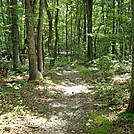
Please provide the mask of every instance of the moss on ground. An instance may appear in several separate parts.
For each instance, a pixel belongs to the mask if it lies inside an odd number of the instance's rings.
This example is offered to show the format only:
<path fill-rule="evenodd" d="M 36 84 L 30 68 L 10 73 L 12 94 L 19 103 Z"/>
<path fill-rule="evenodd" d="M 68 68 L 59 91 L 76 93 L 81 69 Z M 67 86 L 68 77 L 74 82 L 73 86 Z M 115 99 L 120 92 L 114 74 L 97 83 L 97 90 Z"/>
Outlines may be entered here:
<path fill-rule="evenodd" d="M 109 118 L 105 116 L 102 116 L 94 117 L 93 116 L 89 118 L 85 125 L 86 129 L 88 133 L 89 134 L 109 134 L 110 123 L 111 123 L 110 119 Z"/>

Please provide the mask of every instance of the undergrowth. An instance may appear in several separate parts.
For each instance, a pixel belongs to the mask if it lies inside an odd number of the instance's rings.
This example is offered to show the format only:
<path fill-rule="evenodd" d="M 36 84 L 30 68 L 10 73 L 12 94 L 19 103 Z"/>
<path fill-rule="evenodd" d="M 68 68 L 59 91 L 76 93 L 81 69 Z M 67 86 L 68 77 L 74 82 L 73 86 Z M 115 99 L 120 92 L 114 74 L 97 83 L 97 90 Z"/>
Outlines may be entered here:
<path fill-rule="evenodd" d="M 81 76 L 89 82 L 90 81 L 95 84 L 98 89 L 95 93 L 95 98 L 96 104 L 94 105 L 97 115 L 89 119 L 86 123 L 86 129 L 88 130 L 88 134 L 90 134 L 90 132 L 94 132 L 94 134 L 108 134 L 110 133 L 115 134 L 119 133 L 120 134 L 126 133 L 131 134 L 134 129 L 134 115 L 123 112 L 116 114 L 123 109 L 125 109 L 128 102 L 129 95 L 130 89 L 130 79 L 126 79 L 122 82 L 120 78 L 125 78 L 130 76 L 130 66 L 127 61 L 125 64 L 120 62 L 116 60 L 112 60 L 112 57 L 108 56 L 102 56 L 104 57 L 94 60 L 92 66 L 88 66 L 77 64 L 78 62 L 74 62 L 70 68 L 79 71 Z M 19 116 L 23 116 L 29 113 L 36 113 L 41 114 L 47 110 L 48 106 L 44 102 L 40 105 L 44 99 L 53 97 L 52 95 L 46 91 L 46 87 L 49 86 L 45 81 L 33 81 L 32 83 L 28 83 L 25 79 L 16 81 L 16 77 L 20 75 L 15 72 L 10 72 L 10 81 L 6 83 L 2 77 L 0 80 L 0 125 L 8 124 L 13 119 Z M 54 75 L 53 71 L 57 71 L 61 68 L 59 66 L 71 66 L 71 59 L 68 57 L 60 59 L 61 60 L 57 61 L 55 67 L 49 72 L 49 76 L 52 82 L 60 84 L 64 81 L 58 79 L 58 75 Z M 27 69 L 27 64 L 23 64 L 25 65 L 18 68 L 26 73 Z M 112 81 L 116 74 L 119 77 L 118 81 Z M 117 116 L 110 120 L 109 119 L 110 114 L 113 114 Z M 126 74 L 127 71 L 127 75 L 121 76 L 121 74 Z M 2 76 L 5 75 L 3 72 Z M 123 127 L 126 126 L 126 128 Z M 24 73 L 23 76 L 24 78 Z"/>
<path fill-rule="evenodd" d="M 89 120 L 87 122 L 85 125 L 88 131 L 88 134 L 92 133 L 93 129 L 99 130 L 93 133 L 94 134 L 121 134 L 130 134 L 134 133 L 134 114 L 127 113 L 123 110 L 127 108 L 130 94 L 130 77 L 131 63 L 126 61 L 122 61 L 120 62 L 116 60 L 113 60 L 111 56 L 104 56 L 102 57 L 94 60 L 90 72 L 92 78 L 91 82 L 92 82 L 99 88 L 96 90 L 95 97 L 95 102 L 97 102 L 93 105 L 95 106 L 94 115 L 90 115 Z M 106 131 L 106 129 L 101 129 L 104 124 L 104 123 L 99 124 L 99 127 L 95 120 L 91 122 L 89 121 L 93 120 L 90 118 L 91 117 L 93 116 L 95 118 L 99 116 L 103 116 L 107 117 L 111 119 L 110 125 L 108 128 L 109 131 Z M 98 126 L 97 128 L 95 127 Z"/>
<path fill-rule="evenodd" d="M 82 65 L 76 65 L 78 64 L 74 65 L 73 64 L 72 68 L 78 71 L 79 71 L 81 77 L 85 78 L 85 79 L 89 77 L 90 75 L 90 69 Z"/>
<path fill-rule="evenodd" d="M 102 82 L 104 83 L 98 83 L 98 86 L 99 88 L 96 93 L 96 100 L 97 100 L 99 105 L 103 107 L 107 107 L 108 109 L 113 111 L 114 110 L 120 109 L 122 107 L 128 103 L 129 93 L 129 83 L 127 83 L 123 85 L 117 85 L 114 83 L 104 82 L 106 83 Z"/>

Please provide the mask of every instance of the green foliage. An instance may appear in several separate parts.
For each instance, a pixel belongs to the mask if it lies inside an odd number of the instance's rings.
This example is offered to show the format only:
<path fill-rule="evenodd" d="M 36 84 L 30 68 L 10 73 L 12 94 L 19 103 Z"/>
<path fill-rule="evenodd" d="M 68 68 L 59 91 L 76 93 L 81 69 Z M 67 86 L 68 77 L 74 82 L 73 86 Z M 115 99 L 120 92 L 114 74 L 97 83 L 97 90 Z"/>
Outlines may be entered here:
<path fill-rule="evenodd" d="M 29 67 L 29 63 L 28 60 L 26 60 L 20 64 L 19 65 L 16 72 L 23 73 L 23 74 L 27 72 Z"/>
<path fill-rule="evenodd" d="M 56 60 L 55 66 L 64 66 L 72 64 L 71 63 L 71 57 L 69 56 L 65 57 L 67 56 L 60 56 L 59 58 L 58 56 L 57 62 Z"/>
<path fill-rule="evenodd" d="M 9 61 L 5 59 L 1 59 L 3 60 L 0 60 L 0 69 L 9 70 L 11 70 L 12 66 L 12 61 Z"/>
<path fill-rule="evenodd" d="M 130 121 L 134 123 L 134 114 L 130 113 L 127 113 L 126 110 L 123 110 L 121 111 L 117 114 L 119 119 L 124 119 Z"/>
<path fill-rule="evenodd" d="M 86 130 L 89 131 L 86 133 L 91 134 L 109 134 L 109 129 L 111 121 L 108 117 L 104 116 L 96 116 L 98 117 L 91 116 L 88 120 L 85 125 Z"/>
<path fill-rule="evenodd" d="M 23 85 L 24 86 L 28 83 L 25 81 L 15 81 L 17 82 L 6 83 L 6 85 L 2 86 L 1 85 L 0 92 L 1 92 L 0 97 L 1 104 L 2 108 L 1 107 L 0 112 L 1 114 L 6 112 L 9 111 L 15 111 L 13 112 L 21 111 L 25 108 L 26 108 L 24 100 L 23 102 L 21 96 L 20 91 L 20 87 L 21 89 Z"/>
<path fill-rule="evenodd" d="M 109 106 L 110 111 L 111 110 L 114 110 L 119 108 L 128 101 L 129 95 L 129 89 L 128 85 L 121 85 L 123 86 L 114 85 L 114 83 L 110 84 L 112 83 L 102 83 L 98 84 L 100 88 L 101 89 L 97 90 L 96 97 L 100 104 L 101 103 L 103 107 L 103 104 L 107 104 L 105 105 Z"/>
<path fill-rule="evenodd" d="M 7 83 L 7 87 L 15 89 L 20 89 L 21 85 L 16 83 Z"/>
<path fill-rule="evenodd" d="M 79 71 L 79 72 L 85 74 L 87 74 L 91 71 L 89 69 L 81 65 L 73 65 L 72 67 Z"/>
<path fill-rule="evenodd" d="M 114 66 L 114 62 L 112 60 L 112 56 L 111 55 L 109 56 L 104 56 L 93 61 L 99 69 L 101 76 L 105 78 L 105 77 L 109 77 L 112 76 L 112 67 Z"/>
<path fill-rule="evenodd" d="M 130 65 L 126 64 L 123 62 L 121 62 L 117 60 L 113 60 L 113 55 L 106 55 L 108 56 L 104 56 L 100 58 L 93 60 L 94 66 L 95 69 L 97 67 L 98 68 L 95 73 L 97 73 L 97 76 L 98 74 L 100 79 L 105 78 L 103 79 L 107 78 L 111 78 L 114 74 L 120 74 L 126 72 L 130 72 Z"/>

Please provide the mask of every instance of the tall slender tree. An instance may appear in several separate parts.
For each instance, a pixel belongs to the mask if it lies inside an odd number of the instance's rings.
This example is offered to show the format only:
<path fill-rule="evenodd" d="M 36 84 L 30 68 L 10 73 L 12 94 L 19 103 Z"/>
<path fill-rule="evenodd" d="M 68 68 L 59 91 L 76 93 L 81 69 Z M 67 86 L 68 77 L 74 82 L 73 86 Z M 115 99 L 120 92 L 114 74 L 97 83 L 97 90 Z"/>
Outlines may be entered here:
<path fill-rule="evenodd" d="M 88 45 L 87 50 L 87 54 L 88 60 L 91 60 L 93 57 L 92 44 L 92 12 L 93 4 L 93 0 L 86 0 L 87 14 L 87 22 L 88 36 L 88 43 L 87 47 Z"/>
<path fill-rule="evenodd" d="M 87 22 L 86 17 L 86 5 L 85 0 L 83 0 L 84 6 L 84 22 L 83 26 L 84 24 L 83 28 L 84 26 L 83 31 L 83 41 L 86 45 L 86 29 L 87 25 L 86 27 Z"/>
<path fill-rule="evenodd" d="M 66 3 L 66 51 L 68 54 L 68 3 Z"/>
<path fill-rule="evenodd" d="M 58 28 L 58 23 L 59 17 L 58 19 L 59 11 L 59 6 L 58 8 L 59 4 L 59 0 L 56 1 L 57 8 L 56 6 L 55 20 L 55 40 L 54 53 L 54 58 L 53 56 L 54 60 L 53 62 L 55 65 L 55 63 L 57 56 L 58 43 L 59 39 Z"/>
<path fill-rule="evenodd" d="M 113 11 L 112 15 L 113 13 L 113 17 L 112 24 L 113 22 L 112 27 L 112 33 L 114 36 L 115 32 L 115 0 L 113 0 Z M 116 50 L 115 46 L 116 44 L 115 40 L 113 38 L 112 45 L 112 54 L 116 54 Z"/>
<path fill-rule="evenodd" d="M 43 75 L 43 69 L 44 71 L 43 66 L 43 25 L 44 11 L 44 0 L 40 0 L 39 15 L 39 17 L 37 29 L 37 57 L 38 65 L 38 69 Z"/>
<path fill-rule="evenodd" d="M 17 4 L 17 0 L 11 0 L 11 8 L 12 22 L 12 29 L 11 27 L 12 31 L 12 36 L 13 50 L 13 70 L 17 70 L 17 69 L 19 65 L 19 37 L 18 22 L 18 15 Z"/>
<path fill-rule="evenodd" d="M 52 15 L 48 6 L 47 0 L 44 0 L 45 8 L 47 12 L 48 19 L 49 25 L 49 29 L 48 40 L 47 45 L 48 43 L 48 50 L 49 56 L 52 56 L 51 51 L 52 43 L 53 29 L 53 24 L 52 26 L 53 22 L 52 24 L 53 18 L 52 20 Z"/>

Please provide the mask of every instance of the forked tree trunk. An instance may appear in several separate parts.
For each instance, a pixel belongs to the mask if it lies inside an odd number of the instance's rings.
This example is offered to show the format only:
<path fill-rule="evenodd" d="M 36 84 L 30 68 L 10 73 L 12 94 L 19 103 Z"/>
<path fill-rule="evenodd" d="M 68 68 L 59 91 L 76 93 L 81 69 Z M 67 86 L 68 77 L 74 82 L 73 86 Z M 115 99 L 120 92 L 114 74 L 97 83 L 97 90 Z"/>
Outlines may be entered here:
<path fill-rule="evenodd" d="M 39 78 L 43 78 L 42 74 L 38 71 L 37 64 L 36 50 L 35 46 L 34 31 L 34 22 L 33 7 L 33 0 L 27 0 L 25 1 L 26 7 L 26 20 L 27 36 L 28 51 L 29 61 L 29 80 L 35 80 Z"/>

